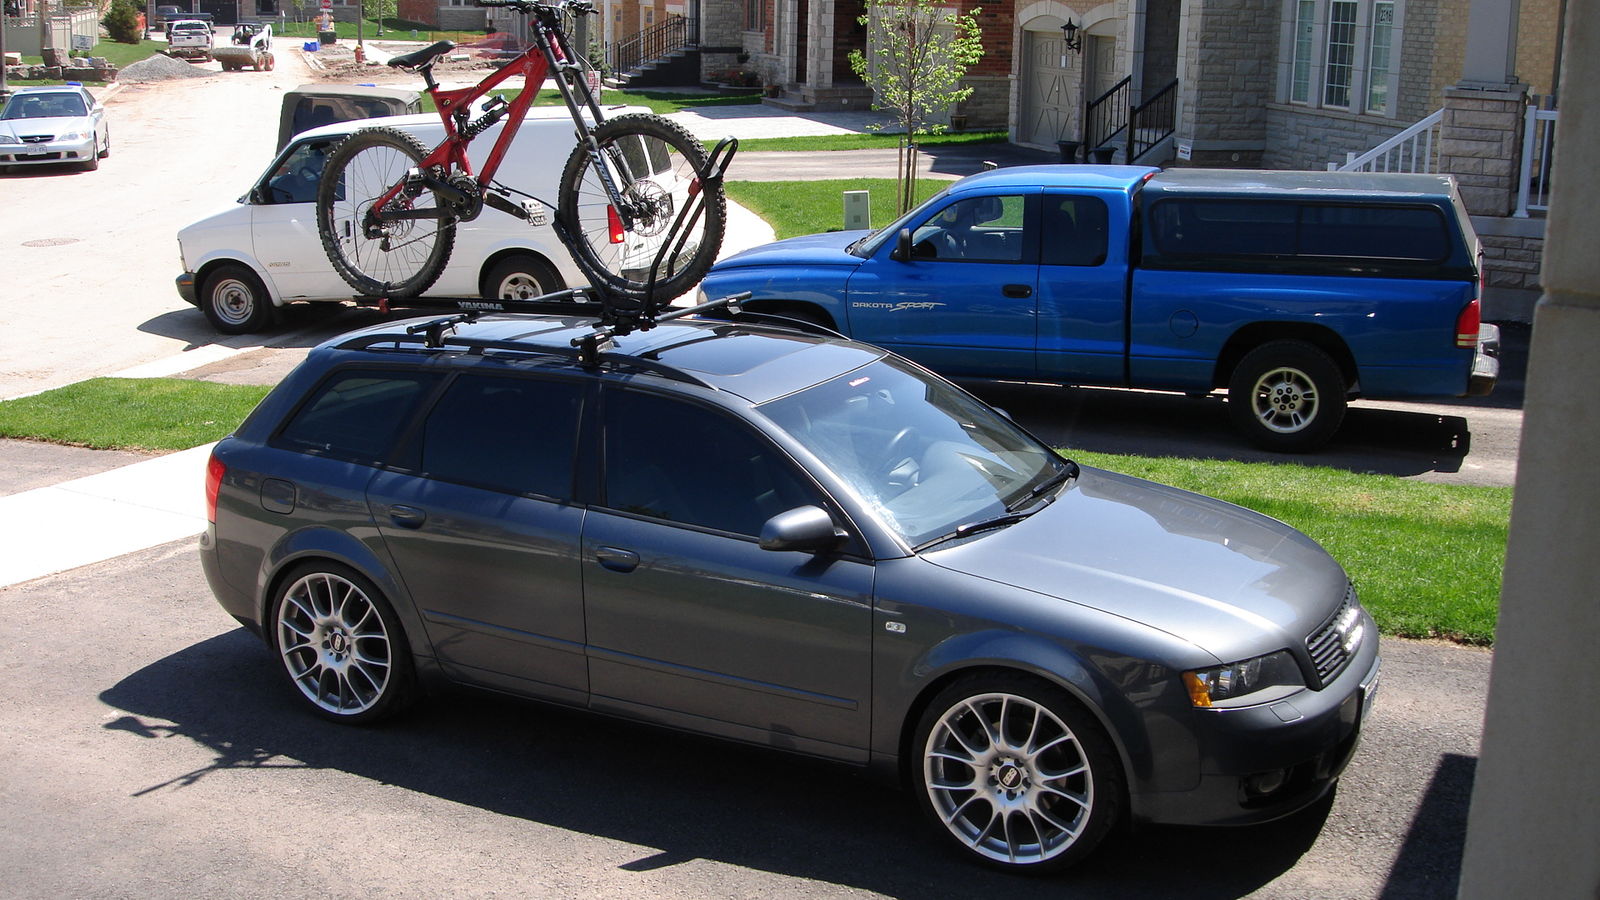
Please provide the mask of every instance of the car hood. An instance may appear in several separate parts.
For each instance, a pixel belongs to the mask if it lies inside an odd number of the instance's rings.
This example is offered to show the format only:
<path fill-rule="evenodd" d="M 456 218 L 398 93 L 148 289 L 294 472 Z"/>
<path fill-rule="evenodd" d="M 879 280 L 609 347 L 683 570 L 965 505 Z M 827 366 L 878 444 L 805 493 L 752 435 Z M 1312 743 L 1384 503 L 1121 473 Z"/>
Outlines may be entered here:
<path fill-rule="evenodd" d="M 56 135 L 80 130 L 89 131 L 89 120 L 81 115 L 68 117 L 46 117 L 0 120 L 0 133 L 12 137 L 47 134 Z"/>
<path fill-rule="evenodd" d="M 1316 542 L 1281 522 L 1221 501 L 1142 480 L 1085 467 L 1076 481 L 1052 504 L 1020 523 L 977 536 L 957 546 L 924 554 L 924 558 L 940 566 L 1076 603 L 1146 624 L 1196 644 L 1225 663 L 1301 643 L 1339 608 L 1349 583 L 1341 567 Z"/>
<path fill-rule="evenodd" d="M 858 265 L 864 260 L 846 252 L 844 248 L 872 232 L 865 230 L 852 230 L 795 237 L 751 248 L 722 260 L 714 268 L 718 270 L 778 263 L 785 266 L 804 265 Z"/>

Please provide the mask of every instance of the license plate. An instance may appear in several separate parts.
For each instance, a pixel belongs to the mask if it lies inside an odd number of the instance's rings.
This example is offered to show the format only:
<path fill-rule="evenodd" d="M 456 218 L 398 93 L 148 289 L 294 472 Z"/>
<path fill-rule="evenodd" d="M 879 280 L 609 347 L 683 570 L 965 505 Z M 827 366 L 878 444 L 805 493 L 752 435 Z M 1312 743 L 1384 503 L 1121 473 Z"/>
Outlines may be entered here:
<path fill-rule="evenodd" d="M 1371 682 L 1363 687 L 1363 692 L 1361 714 L 1361 720 L 1365 721 L 1372 711 L 1379 688 L 1381 676 L 1375 674 Z"/>

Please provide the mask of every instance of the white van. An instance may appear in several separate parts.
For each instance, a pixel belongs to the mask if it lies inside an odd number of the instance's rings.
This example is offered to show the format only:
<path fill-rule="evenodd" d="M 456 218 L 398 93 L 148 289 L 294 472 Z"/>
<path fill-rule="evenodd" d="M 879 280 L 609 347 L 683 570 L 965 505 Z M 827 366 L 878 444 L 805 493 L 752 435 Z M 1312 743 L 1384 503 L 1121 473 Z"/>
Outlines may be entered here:
<path fill-rule="evenodd" d="M 345 122 L 310 129 L 293 137 L 237 205 L 182 228 L 177 234 L 185 270 L 176 283 L 182 299 L 200 308 L 218 331 L 234 335 L 268 328 L 276 309 L 294 301 L 349 301 L 353 292 L 332 268 L 317 232 L 315 196 L 324 161 L 334 145 L 356 129 L 377 125 L 400 128 L 432 148 L 443 139 L 443 127 L 436 113 Z M 545 203 L 544 213 L 527 222 L 486 206 L 477 220 L 458 224 L 451 261 L 427 295 L 440 297 L 529 298 L 585 281 L 550 226 L 560 173 L 575 144 L 572 121 L 564 106 L 530 108 L 496 179 Z M 501 122 L 472 141 L 468 155 L 475 169 L 483 164 L 503 126 Z M 635 106 L 607 109 L 607 116 L 643 111 Z"/>

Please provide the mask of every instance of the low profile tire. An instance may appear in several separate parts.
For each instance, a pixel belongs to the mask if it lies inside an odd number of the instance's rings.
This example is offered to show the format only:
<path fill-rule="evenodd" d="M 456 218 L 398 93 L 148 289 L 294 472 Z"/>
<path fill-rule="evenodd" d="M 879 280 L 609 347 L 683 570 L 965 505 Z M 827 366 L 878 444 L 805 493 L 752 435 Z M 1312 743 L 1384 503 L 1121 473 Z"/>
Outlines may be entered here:
<path fill-rule="evenodd" d="M 272 304 L 266 289 L 254 272 L 241 265 L 229 264 L 217 268 L 207 275 L 201 295 L 201 309 L 215 330 L 225 334 L 246 334 L 266 329 L 272 318 Z"/>
<path fill-rule="evenodd" d="M 1092 852 L 1123 814 L 1123 776 L 1116 752 L 1096 719 L 1061 688 L 1023 674 L 993 673 L 956 680 L 936 696 L 920 720 L 912 745 L 918 801 L 936 829 L 978 862 L 1014 872 L 1039 873 L 1068 868 Z"/>
<path fill-rule="evenodd" d="M 538 257 L 528 254 L 518 254 L 501 259 L 485 271 L 480 287 L 480 295 L 485 299 L 529 300 L 550 292 L 561 290 L 565 287 L 564 281 L 552 266 Z"/>
<path fill-rule="evenodd" d="M 89 157 L 81 163 L 83 167 L 86 171 L 96 171 L 99 167 L 99 161 L 101 156 L 98 144 L 97 138 L 95 148 Z"/>
<path fill-rule="evenodd" d="M 1339 427 L 1347 409 L 1346 384 L 1340 368 L 1328 354 L 1313 345 L 1297 340 L 1280 340 L 1266 343 L 1244 355 L 1229 380 L 1229 413 L 1236 426 L 1258 447 L 1277 452 L 1306 452 L 1324 445 Z"/>
<path fill-rule="evenodd" d="M 321 561 L 301 565 L 287 573 L 270 606 L 271 644 L 282 672 L 298 697 L 315 713 L 334 722 L 367 725 L 403 711 L 416 699 L 414 670 L 402 627 L 387 601 L 373 583 L 353 570 L 336 563 Z"/>

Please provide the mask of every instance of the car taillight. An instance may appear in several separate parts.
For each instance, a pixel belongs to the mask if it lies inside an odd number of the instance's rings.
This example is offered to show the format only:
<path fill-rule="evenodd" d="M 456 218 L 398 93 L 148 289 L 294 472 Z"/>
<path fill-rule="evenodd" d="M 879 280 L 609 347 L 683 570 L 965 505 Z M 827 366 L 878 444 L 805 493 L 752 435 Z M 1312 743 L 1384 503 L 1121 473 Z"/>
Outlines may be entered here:
<path fill-rule="evenodd" d="M 208 522 L 215 524 L 218 498 L 221 483 L 226 472 L 226 465 L 219 460 L 214 455 L 209 458 L 207 466 L 205 486 L 206 518 Z"/>
<path fill-rule="evenodd" d="M 1481 301 L 1475 297 L 1462 310 L 1458 316 L 1456 327 L 1456 347 L 1466 349 L 1475 349 L 1478 344 L 1481 322 Z"/>

